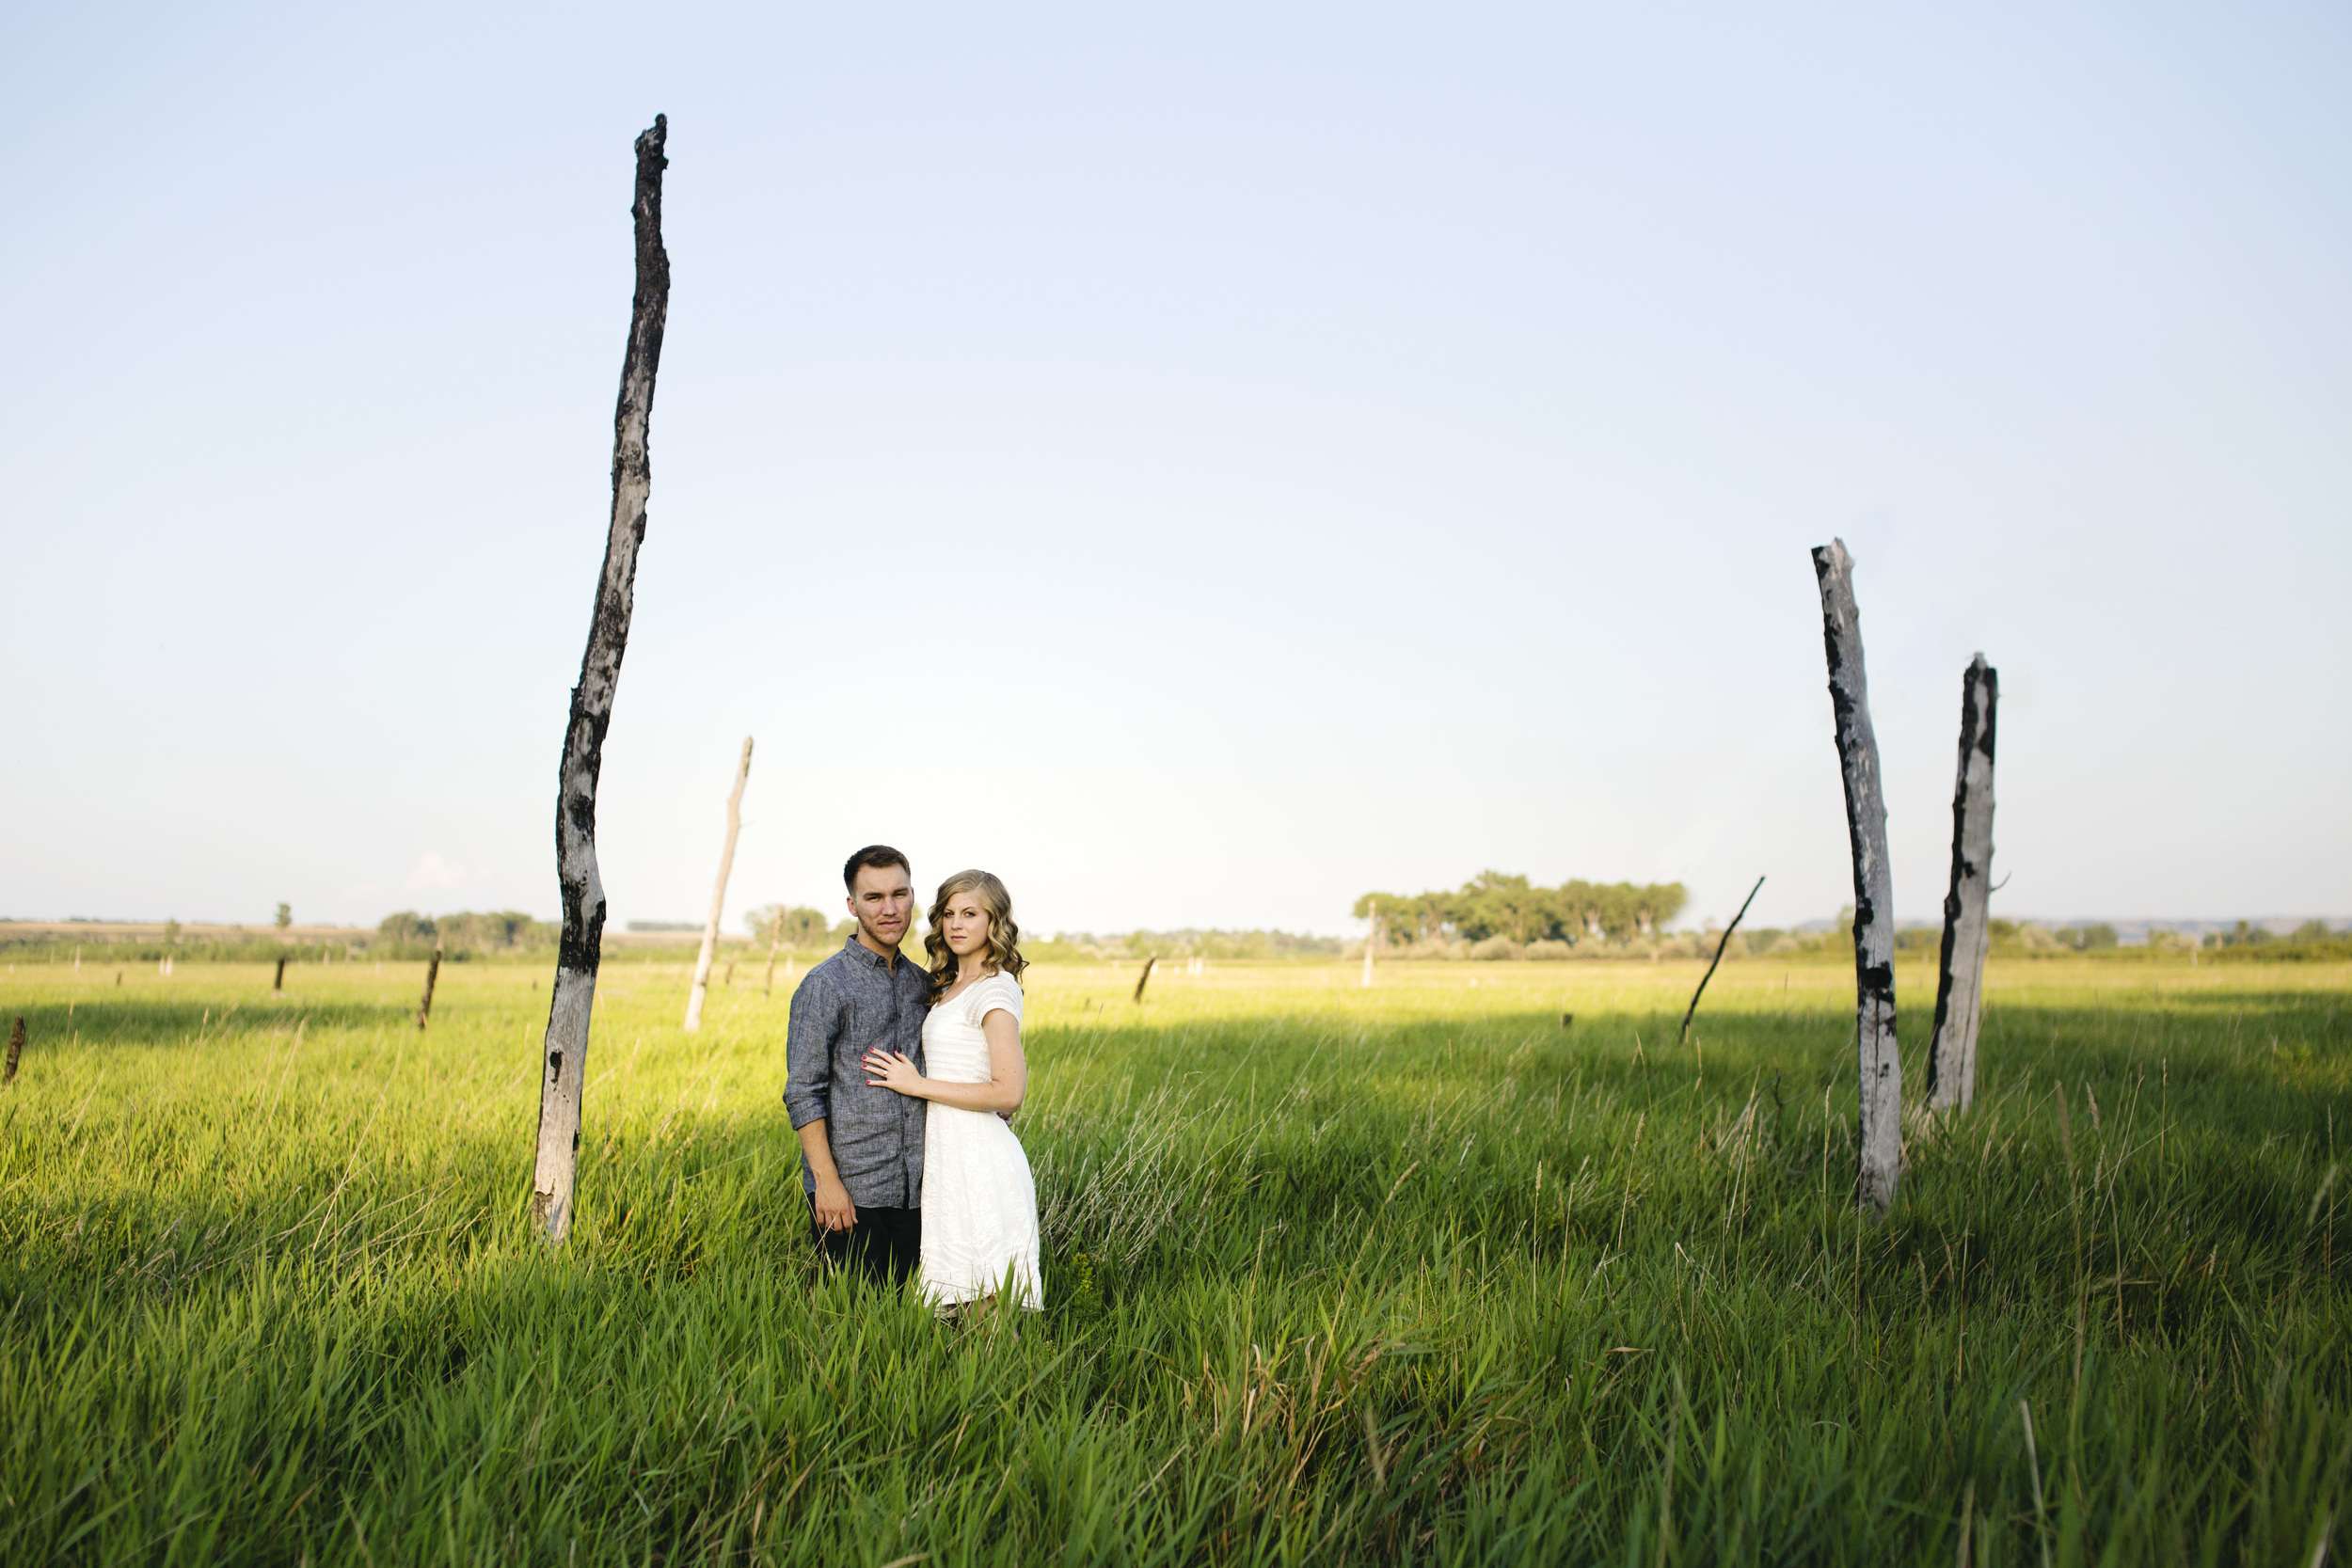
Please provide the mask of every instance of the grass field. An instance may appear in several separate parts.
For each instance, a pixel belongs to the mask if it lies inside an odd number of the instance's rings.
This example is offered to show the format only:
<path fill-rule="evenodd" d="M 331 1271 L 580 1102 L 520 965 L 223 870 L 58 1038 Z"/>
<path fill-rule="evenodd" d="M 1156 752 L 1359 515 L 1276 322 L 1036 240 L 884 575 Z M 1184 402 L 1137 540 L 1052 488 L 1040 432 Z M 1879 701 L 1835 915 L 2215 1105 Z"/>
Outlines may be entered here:
<path fill-rule="evenodd" d="M 421 965 L 298 967 L 275 999 L 262 968 L 183 965 L 176 976 L 22 964 L 0 982 L 33 1036 L 20 1079 L 0 1096 L 0 1562 L 2315 1562 L 2344 1548 L 2352 1474 L 2352 1273 L 2336 1124 L 2352 1111 L 2352 966 L 1994 965 L 1978 1107 L 1957 1123 L 1911 1117 L 1901 1201 L 1874 1227 L 1851 1214 L 1851 971 L 1750 960 L 1717 974 L 1692 1049 L 1672 1044 L 1694 964 L 1390 967 L 1369 992 L 1341 965 L 1161 974 L 1138 1008 L 1132 969 L 1032 972 L 1032 1099 L 1018 1126 L 1037 1171 L 1049 1246 L 1046 1313 L 960 1329 L 812 1271 L 782 1089 L 785 996 L 722 993 L 699 1037 L 680 1034 L 685 969 L 612 962 L 599 992 L 576 1234 L 550 1255 L 524 1225 L 547 975 L 534 968 L 451 966 L 426 1035 L 412 1022 Z M 1899 974 L 1915 1099 L 1933 990 L 1924 965 Z"/>

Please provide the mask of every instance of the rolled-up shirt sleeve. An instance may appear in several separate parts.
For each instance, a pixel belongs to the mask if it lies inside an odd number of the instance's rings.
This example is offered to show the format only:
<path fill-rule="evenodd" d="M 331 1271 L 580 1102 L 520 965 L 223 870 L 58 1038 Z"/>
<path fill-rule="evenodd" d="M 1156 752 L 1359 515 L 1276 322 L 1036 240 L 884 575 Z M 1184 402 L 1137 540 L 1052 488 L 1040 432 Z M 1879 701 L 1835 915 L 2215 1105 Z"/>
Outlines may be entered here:
<path fill-rule="evenodd" d="M 782 1097 L 795 1131 L 814 1120 L 830 1117 L 834 1047 L 845 1023 L 845 1003 L 821 973 L 813 971 L 795 990 L 790 1004 L 787 1045 L 787 1082 Z"/>

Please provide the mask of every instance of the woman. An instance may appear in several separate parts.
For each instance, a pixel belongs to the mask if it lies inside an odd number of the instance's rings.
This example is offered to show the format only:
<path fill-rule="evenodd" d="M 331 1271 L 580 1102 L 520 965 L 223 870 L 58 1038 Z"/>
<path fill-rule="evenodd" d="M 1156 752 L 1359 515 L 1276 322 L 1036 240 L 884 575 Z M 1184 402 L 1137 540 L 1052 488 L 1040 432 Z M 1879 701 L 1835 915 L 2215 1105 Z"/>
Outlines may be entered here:
<path fill-rule="evenodd" d="M 930 1102 L 926 1120 L 919 1279 L 926 1296 L 943 1311 L 1009 1290 L 1013 1304 L 1035 1311 L 1042 1306 L 1035 1188 L 1025 1156 L 1006 1117 L 1022 1104 L 1027 1077 L 1019 1034 L 1023 996 L 1017 978 L 1025 968 L 1008 891 L 995 875 L 972 869 L 943 882 L 928 920 L 931 1006 L 921 1034 L 930 1077 L 899 1053 L 877 1051 L 866 1055 L 869 1082 Z"/>

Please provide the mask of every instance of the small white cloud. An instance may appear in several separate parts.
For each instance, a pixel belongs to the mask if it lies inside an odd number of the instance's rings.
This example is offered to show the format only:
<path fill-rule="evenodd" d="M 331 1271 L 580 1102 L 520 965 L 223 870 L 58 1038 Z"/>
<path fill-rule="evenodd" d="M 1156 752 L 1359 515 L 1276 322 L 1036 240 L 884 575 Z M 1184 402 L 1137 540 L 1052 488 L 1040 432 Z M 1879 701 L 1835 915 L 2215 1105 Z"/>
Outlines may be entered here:
<path fill-rule="evenodd" d="M 484 879 L 487 873 L 449 860 L 437 851 L 426 852 L 404 883 L 404 890 L 410 893 L 453 891 Z"/>

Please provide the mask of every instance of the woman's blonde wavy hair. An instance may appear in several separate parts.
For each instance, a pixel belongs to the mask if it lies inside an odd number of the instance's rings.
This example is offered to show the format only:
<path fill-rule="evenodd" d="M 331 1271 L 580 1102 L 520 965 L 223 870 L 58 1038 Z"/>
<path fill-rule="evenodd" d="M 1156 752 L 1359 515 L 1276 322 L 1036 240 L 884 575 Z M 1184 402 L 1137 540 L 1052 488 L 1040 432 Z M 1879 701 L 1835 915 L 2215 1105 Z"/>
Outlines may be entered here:
<path fill-rule="evenodd" d="M 1028 965 L 1018 950 L 1019 929 L 1013 919 L 1010 895 L 1003 882 L 992 873 L 976 869 L 956 873 L 941 884 L 928 916 L 925 948 L 930 956 L 930 997 L 933 1003 L 959 979 L 960 958 L 948 947 L 943 930 L 948 901 L 959 893 L 976 893 L 990 922 L 984 966 L 1017 979 Z"/>

